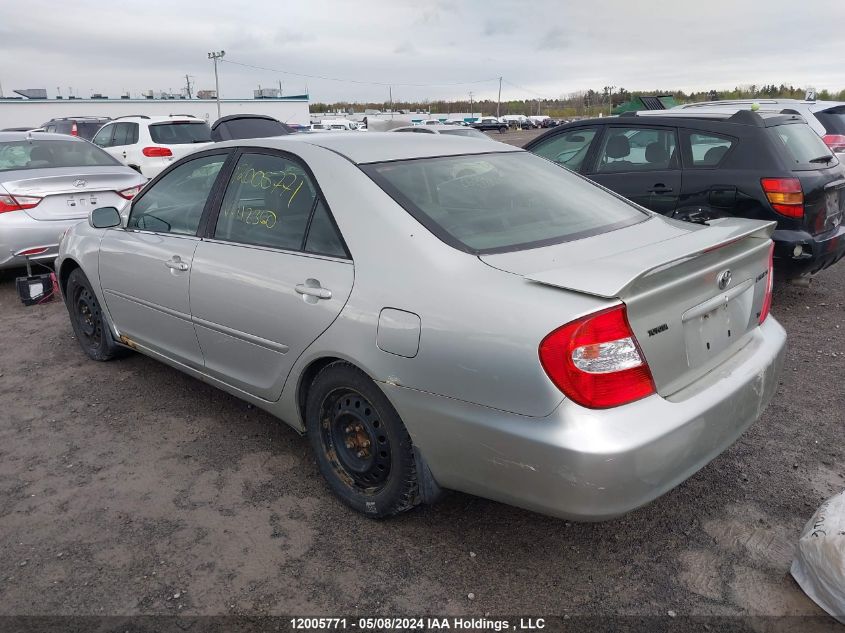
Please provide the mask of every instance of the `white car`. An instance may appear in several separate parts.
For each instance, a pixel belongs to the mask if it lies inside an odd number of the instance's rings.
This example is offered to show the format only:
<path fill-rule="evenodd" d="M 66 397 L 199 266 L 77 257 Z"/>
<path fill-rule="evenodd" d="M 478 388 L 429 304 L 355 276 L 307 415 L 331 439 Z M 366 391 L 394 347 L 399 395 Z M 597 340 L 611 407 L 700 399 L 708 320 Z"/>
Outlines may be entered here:
<path fill-rule="evenodd" d="M 203 148 L 211 144 L 210 128 L 204 120 L 188 115 L 153 116 L 138 115 L 120 117 L 104 125 L 91 141 L 123 163 L 135 169 L 148 178 L 152 178 L 173 162 L 193 151 Z"/>

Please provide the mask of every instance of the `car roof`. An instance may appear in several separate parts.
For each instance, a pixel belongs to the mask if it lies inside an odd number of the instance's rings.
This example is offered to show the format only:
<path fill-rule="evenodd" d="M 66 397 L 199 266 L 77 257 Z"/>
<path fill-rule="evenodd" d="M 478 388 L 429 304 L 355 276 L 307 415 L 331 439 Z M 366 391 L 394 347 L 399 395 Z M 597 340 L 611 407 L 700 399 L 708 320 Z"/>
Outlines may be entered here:
<path fill-rule="evenodd" d="M 21 131 L 15 131 L 13 132 L 0 132 L 0 142 L 11 142 L 29 140 L 51 140 L 77 142 L 87 143 L 88 141 L 83 138 L 64 134 L 43 132 Z"/>
<path fill-rule="evenodd" d="M 172 115 L 126 115 L 117 117 L 108 122 L 118 122 L 133 121 L 154 123 L 170 121 L 198 122 L 201 123 L 206 122 L 202 119 L 188 114 L 174 114 Z"/>
<path fill-rule="evenodd" d="M 462 126 L 451 125 L 439 124 L 433 124 L 422 126 L 403 126 L 389 131 L 394 132 L 401 130 L 412 130 L 416 129 L 420 127 L 424 127 L 428 130 L 433 131 L 439 133 L 442 131 L 450 131 L 460 130 Z"/>
<path fill-rule="evenodd" d="M 767 111 L 756 112 L 746 109 L 737 108 L 735 109 L 715 109 L 711 111 L 688 111 L 662 110 L 642 111 L 626 113 L 620 116 L 585 119 L 565 124 L 554 129 L 581 126 L 585 124 L 596 125 L 619 125 L 630 124 L 638 119 L 642 122 L 646 120 L 651 124 L 661 125 L 678 125 L 681 120 L 685 126 L 708 127 L 720 127 L 724 125 L 735 125 L 755 127 L 769 127 L 786 123 L 806 123 L 805 119 L 798 114 Z"/>
<path fill-rule="evenodd" d="M 716 109 L 727 108 L 733 106 L 744 106 L 759 105 L 762 110 L 766 106 L 780 106 L 804 109 L 814 112 L 845 105 L 845 102 L 837 101 L 811 101 L 795 99 L 776 99 L 744 99 L 701 102 L 679 105 L 672 108 L 672 110 L 685 110 L 706 109 L 711 108 Z"/>
<path fill-rule="evenodd" d="M 294 151 L 297 143 L 305 143 L 323 148 L 336 153 L 357 164 L 432 157 L 499 152 L 520 152 L 525 150 L 495 141 L 451 135 L 427 134 L 396 134 L 392 132 L 372 132 L 357 134 L 343 132 L 308 135 L 294 135 L 271 138 L 227 141 L 220 146 L 252 146 Z"/>

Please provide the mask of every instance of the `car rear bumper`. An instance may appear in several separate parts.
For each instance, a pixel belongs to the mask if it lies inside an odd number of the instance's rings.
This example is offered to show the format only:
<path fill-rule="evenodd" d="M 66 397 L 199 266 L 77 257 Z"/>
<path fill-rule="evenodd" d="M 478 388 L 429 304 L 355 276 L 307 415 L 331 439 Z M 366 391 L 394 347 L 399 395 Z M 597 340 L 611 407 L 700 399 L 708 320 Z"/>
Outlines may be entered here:
<path fill-rule="evenodd" d="M 759 417 L 775 393 L 784 356 L 786 333 L 772 316 L 750 336 L 749 342 L 723 365 L 667 400 L 657 395 L 614 409 L 588 410 L 566 400 L 547 418 L 529 418 L 390 384 L 381 385 L 404 420 L 412 438 L 441 486 L 474 494 L 554 516 L 591 521 L 613 518 L 648 503 L 681 483 L 729 447 Z"/>
<path fill-rule="evenodd" d="M 52 262 L 58 254 L 58 240 L 67 228 L 85 220 L 81 219 L 54 221 L 43 221 L 35 220 L 21 210 L 0 214 L 0 269 L 24 267 L 26 263 L 26 258 L 13 256 L 17 252 L 36 247 L 47 247 L 44 252 L 30 258 L 31 261 Z"/>
<path fill-rule="evenodd" d="M 775 242 L 775 269 L 778 275 L 787 278 L 792 278 L 810 274 L 814 274 L 836 263 L 845 256 L 845 225 L 841 225 L 834 230 L 816 236 L 804 231 L 776 230 L 772 237 Z M 794 251 L 799 245 L 803 252 L 796 257 Z"/>

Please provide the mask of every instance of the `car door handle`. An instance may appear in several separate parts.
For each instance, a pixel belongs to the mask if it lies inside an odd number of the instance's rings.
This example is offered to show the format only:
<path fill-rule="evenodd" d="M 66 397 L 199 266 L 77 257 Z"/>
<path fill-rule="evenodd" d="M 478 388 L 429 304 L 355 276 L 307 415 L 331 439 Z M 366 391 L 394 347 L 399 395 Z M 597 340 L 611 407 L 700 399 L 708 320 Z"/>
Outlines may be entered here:
<path fill-rule="evenodd" d="M 175 256 L 169 260 L 165 261 L 165 266 L 171 269 L 181 271 L 187 271 L 189 267 L 187 263 L 183 262 L 179 256 Z"/>
<path fill-rule="evenodd" d="M 318 299 L 330 299 L 332 296 L 332 292 L 326 288 L 322 288 L 316 280 L 309 280 L 304 284 L 297 284 L 295 287 L 296 292 L 307 297 L 314 297 Z"/>
<path fill-rule="evenodd" d="M 674 190 L 670 187 L 668 187 L 658 182 L 653 188 L 647 190 L 650 193 L 654 193 L 659 194 L 670 193 Z"/>

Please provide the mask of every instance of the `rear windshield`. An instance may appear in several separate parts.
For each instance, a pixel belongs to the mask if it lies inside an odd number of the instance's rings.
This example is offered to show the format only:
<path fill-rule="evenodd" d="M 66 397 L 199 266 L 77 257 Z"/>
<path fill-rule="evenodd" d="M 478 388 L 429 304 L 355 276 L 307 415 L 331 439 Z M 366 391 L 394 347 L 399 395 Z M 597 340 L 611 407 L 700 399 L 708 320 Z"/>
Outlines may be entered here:
<path fill-rule="evenodd" d="M 807 124 L 801 123 L 799 124 L 788 124 L 771 127 L 767 130 L 769 134 L 774 136 L 779 145 L 785 148 L 785 156 L 795 169 L 816 169 L 833 165 L 839 163 L 822 139 Z"/>
<path fill-rule="evenodd" d="M 153 124 L 149 126 L 150 135 L 153 142 L 161 144 L 171 145 L 210 142 L 211 140 L 209 126 L 204 122 L 177 122 L 173 123 L 167 123 Z"/>
<path fill-rule="evenodd" d="M 845 106 L 839 106 L 822 111 L 814 112 L 816 117 L 822 124 L 828 134 L 845 135 Z"/>
<path fill-rule="evenodd" d="M 465 251 L 480 254 L 518 250 L 578 239 L 632 225 L 650 217 L 644 211 L 561 167 L 527 152 L 511 152 L 419 159 L 367 165 L 361 168 L 404 208 L 444 242 Z"/>
<path fill-rule="evenodd" d="M 98 147 L 88 142 L 52 140 L 36 140 L 30 141 L 22 141 L 4 142 L 0 143 L 0 172 L 7 171 L 46 168 L 76 167 L 85 166 L 113 166 L 122 164 Z"/>

